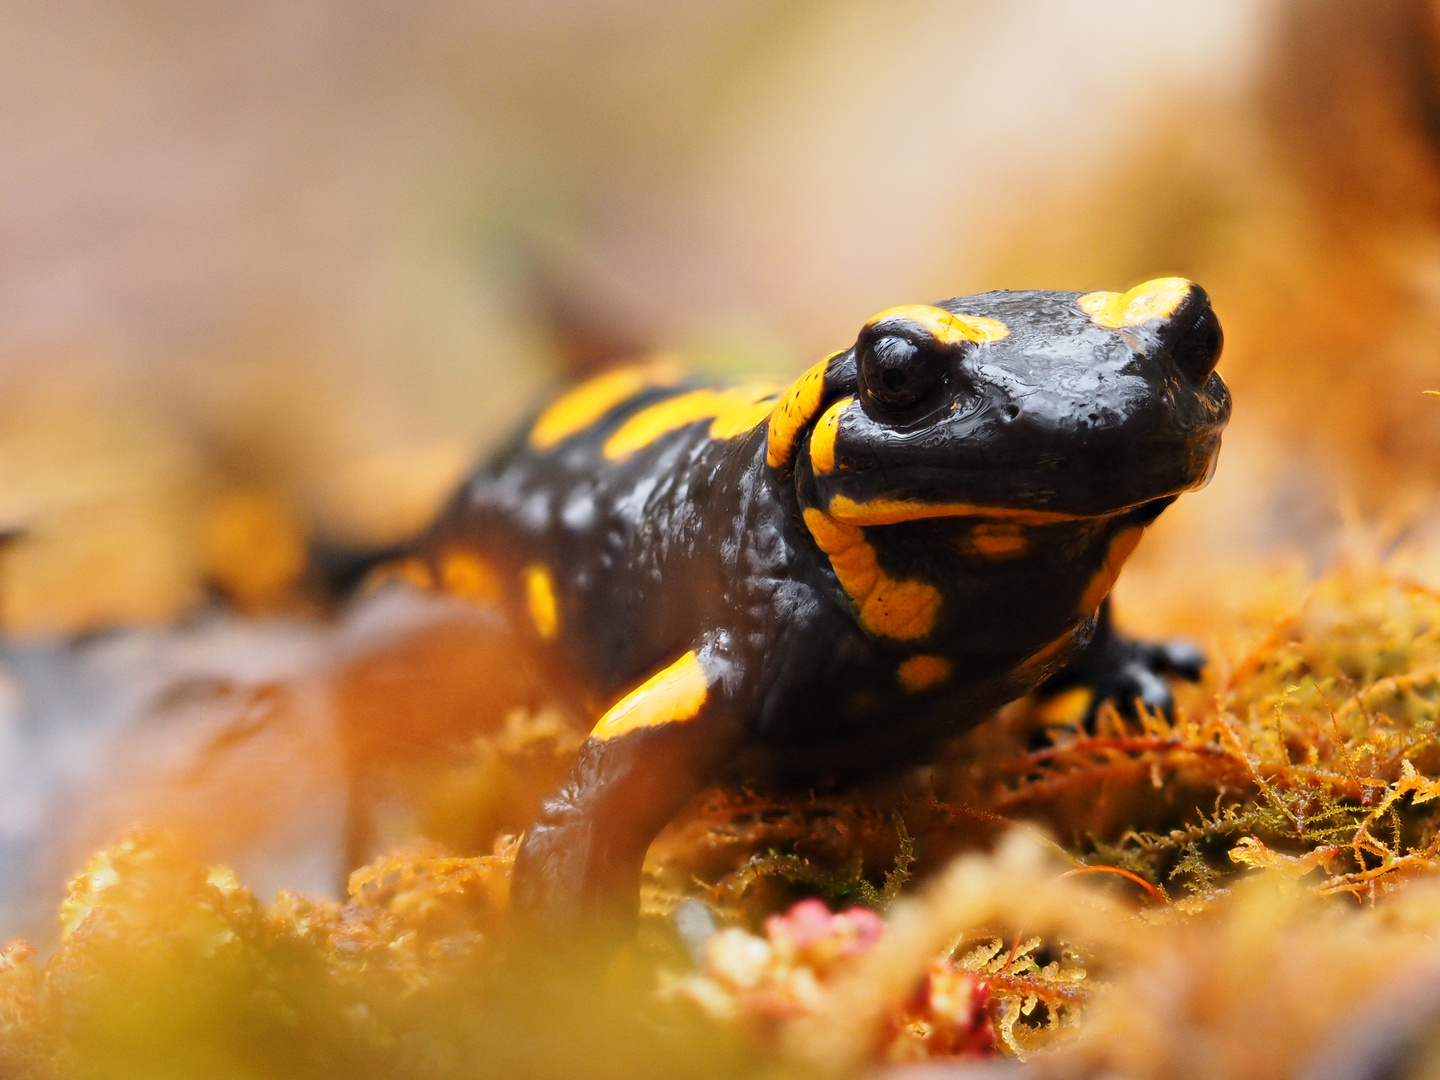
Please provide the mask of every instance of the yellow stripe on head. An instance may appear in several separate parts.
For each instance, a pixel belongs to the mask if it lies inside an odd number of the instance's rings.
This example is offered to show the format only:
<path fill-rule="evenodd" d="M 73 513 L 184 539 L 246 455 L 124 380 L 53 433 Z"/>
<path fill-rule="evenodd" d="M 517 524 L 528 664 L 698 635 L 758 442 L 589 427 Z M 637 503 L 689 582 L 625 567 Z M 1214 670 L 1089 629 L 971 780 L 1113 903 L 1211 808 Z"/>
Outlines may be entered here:
<path fill-rule="evenodd" d="M 689 720 L 698 715 L 707 698 L 709 680 L 696 652 L 692 650 L 626 695 L 604 714 L 591 733 L 591 738 L 602 740 L 614 739 L 635 730 Z"/>
<path fill-rule="evenodd" d="M 811 437 L 810 448 L 811 463 L 816 472 L 825 473 L 833 471 L 835 467 L 835 446 L 841 415 L 846 408 L 855 401 L 855 397 L 846 397 L 837 401 L 827 409 L 816 423 Z"/>
<path fill-rule="evenodd" d="M 1076 304 L 1089 316 L 1094 324 L 1106 329 L 1118 330 L 1168 318 L 1178 309 L 1193 288 L 1193 282 L 1181 277 L 1165 277 L 1144 282 L 1123 293 L 1102 291 L 1090 293 L 1080 297 Z"/>
<path fill-rule="evenodd" d="M 844 350 L 832 354 L 808 369 L 785 391 L 771 416 L 767 436 L 767 464 L 774 469 L 782 468 L 791 461 L 799 434 L 814 418 L 823 400 L 824 382 L 829 363 Z"/>
<path fill-rule="evenodd" d="M 712 420 L 710 434 L 712 438 L 725 439 L 732 438 L 751 430 L 768 417 L 776 406 L 775 387 L 767 385 L 750 385 L 728 388 L 695 390 L 660 401 L 629 417 L 605 442 L 602 453 L 609 460 L 620 460 L 652 444 L 663 436 L 700 420 Z"/>
<path fill-rule="evenodd" d="M 547 450 L 595 423 L 615 407 L 647 390 L 676 385 L 681 379 L 680 371 L 674 364 L 663 362 L 625 367 L 593 378 L 575 387 L 556 400 L 542 413 L 529 434 L 530 445 L 537 450 Z"/>
<path fill-rule="evenodd" d="M 983 344 L 1000 340 L 1010 335 L 1006 323 L 986 317 L 958 315 L 941 308 L 929 305 L 912 304 L 889 308 L 872 317 L 866 324 L 867 329 L 889 319 L 902 319 L 919 324 L 940 344 L 958 344 L 964 342 Z"/>

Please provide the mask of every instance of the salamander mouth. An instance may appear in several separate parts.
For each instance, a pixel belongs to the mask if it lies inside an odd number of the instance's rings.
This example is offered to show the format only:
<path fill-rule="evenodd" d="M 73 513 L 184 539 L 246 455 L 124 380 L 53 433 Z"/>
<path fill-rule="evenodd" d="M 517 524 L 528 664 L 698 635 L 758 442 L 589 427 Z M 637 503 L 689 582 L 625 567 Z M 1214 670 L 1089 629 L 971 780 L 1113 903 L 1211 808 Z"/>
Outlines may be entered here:
<path fill-rule="evenodd" d="M 1212 475 L 1218 454 L 1218 432 L 1212 439 L 1185 445 L 1182 451 L 1125 454 L 1113 462 L 1075 458 L 1023 463 L 1006 467 L 999 462 L 964 465 L 891 465 L 812 472 L 816 502 L 835 520 L 855 526 L 875 526 L 937 518 L 971 518 L 1034 526 L 1100 519 L 1138 512 L 1149 505 L 1166 505 L 1181 493 L 1203 487 Z"/>
<path fill-rule="evenodd" d="M 827 515 L 842 523 L 859 526 L 875 526 L 942 518 L 971 518 L 1022 525 L 1044 525 L 1097 520 L 1124 515 L 1134 517 L 1138 523 L 1147 524 L 1179 496 L 1175 493 L 1091 513 L 1077 513 L 1021 507 L 999 506 L 960 502 L 927 502 L 915 500 L 881 498 L 859 501 L 842 494 L 828 499 Z"/>

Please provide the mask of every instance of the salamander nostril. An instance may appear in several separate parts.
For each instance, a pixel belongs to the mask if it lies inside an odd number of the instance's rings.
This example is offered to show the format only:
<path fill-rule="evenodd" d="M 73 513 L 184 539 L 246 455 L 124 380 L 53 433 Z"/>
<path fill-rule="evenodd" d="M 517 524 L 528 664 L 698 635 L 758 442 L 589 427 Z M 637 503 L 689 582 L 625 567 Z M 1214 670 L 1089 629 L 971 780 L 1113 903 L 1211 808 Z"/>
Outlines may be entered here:
<path fill-rule="evenodd" d="M 1007 403 L 1002 410 L 1002 414 L 1007 421 L 1012 421 L 1019 417 L 1020 411 L 1019 406 L 1013 403 Z"/>
<path fill-rule="evenodd" d="M 1203 383 L 1215 368 L 1223 349 L 1223 332 L 1219 321 L 1213 310 L 1207 306 L 1191 326 L 1175 343 L 1171 350 L 1171 356 L 1184 375 L 1195 384 Z"/>

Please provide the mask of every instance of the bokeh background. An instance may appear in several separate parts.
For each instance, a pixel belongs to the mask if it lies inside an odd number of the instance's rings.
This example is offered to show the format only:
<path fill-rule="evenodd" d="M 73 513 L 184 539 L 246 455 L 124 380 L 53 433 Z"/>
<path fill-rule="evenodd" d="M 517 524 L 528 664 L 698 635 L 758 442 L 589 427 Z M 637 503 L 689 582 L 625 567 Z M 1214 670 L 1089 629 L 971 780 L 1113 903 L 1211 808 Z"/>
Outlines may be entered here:
<path fill-rule="evenodd" d="M 302 669 L 314 641 L 293 598 L 310 549 L 356 550 L 398 542 L 421 526 L 463 470 L 566 378 L 641 351 L 680 350 L 702 369 L 788 377 L 849 340 L 868 315 L 887 306 L 1003 287 L 1122 288 L 1162 273 L 1190 276 L 1209 289 L 1228 332 L 1222 367 L 1237 403 L 1215 484 L 1166 513 L 1122 585 L 1121 608 L 1143 624 L 1147 587 L 1212 591 L 1217 577 L 1261 589 L 1278 566 L 1320 566 L 1358 525 L 1389 543 L 1436 534 L 1440 440 L 1440 346 L 1440 6 L 1424 0 L 692 0 L 258 0 L 244 5 L 0 0 L 0 625 L 9 643 L 0 684 L 0 861 L 17 904 L 56 818 L 70 816 L 101 745 L 120 774 L 191 752 L 130 737 L 129 719 L 187 649 L 268 672 Z M 205 645 L 216 596 L 270 621 Z M 62 650 L 117 630 L 132 632 L 77 679 Z M 294 783 L 334 793 L 309 765 Z"/>

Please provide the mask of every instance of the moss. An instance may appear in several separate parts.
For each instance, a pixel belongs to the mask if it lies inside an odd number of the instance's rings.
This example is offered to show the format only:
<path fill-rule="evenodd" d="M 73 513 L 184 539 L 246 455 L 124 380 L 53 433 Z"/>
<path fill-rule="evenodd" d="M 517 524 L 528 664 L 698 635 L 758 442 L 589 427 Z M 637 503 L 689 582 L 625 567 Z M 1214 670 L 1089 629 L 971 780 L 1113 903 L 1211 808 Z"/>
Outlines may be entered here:
<path fill-rule="evenodd" d="M 1175 717 L 1102 715 L 1093 730 L 1047 724 L 1042 704 L 1022 701 L 957 742 L 934 768 L 865 792 L 784 799 L 745 791 L 709 792 L 651 848 L 641 941 L 608 969 L 602 993 L 552 972 L 548 981 L 522 981 L 506 968 L 504 938 L 514 840 L 495 811 L 486 854 L 460 855 L 431 840 L 402 847 L 353 874 L 345 903 L 284 894 L 265 906 L 225 869 L 202 865 L 173 838 L 142 832 L 95 856 L 70 886 L 58 949 L 44 961 L 21 942 L 0 953 L 0 1076 L 437 1077 L 486 1074 L 630 1076 L 855 1073 L 882 1061 L 973 1055 L 1047 1056 L 1057 1068 L 1164 1073 L 1168 1032 L 1201 1025 L 1219 1047 L 1248 1047 L 1241 999 L 1276 1014 L 1277 1061 L 1295 1063 L 1314 1047 L 1316 1024 L 1353 1014 L 1440 929 L 1433 893 L 1440 882 L 1440 593 L 1379 565 L 1354 563 L 1325 576 L 1248 647 L 1217 657 L 1217 675 Z M 495 777 L 534 756 L 535 739 L 501 731 L 474 748 L 475 778 L 448 761 L 444 818 L 464 818 L 464 792 L 493 810 Z M 667 915 L 684 899 L 704 902 L 723 928 L 691 962 Z M 538 735 L 547 763 L 570 734 L 559 726 Z M 1146 980 L 1179 980 L 1168 998 L 1145 990 Z M 1201 978 L 1206 949 L 1228 958 Z"/>

